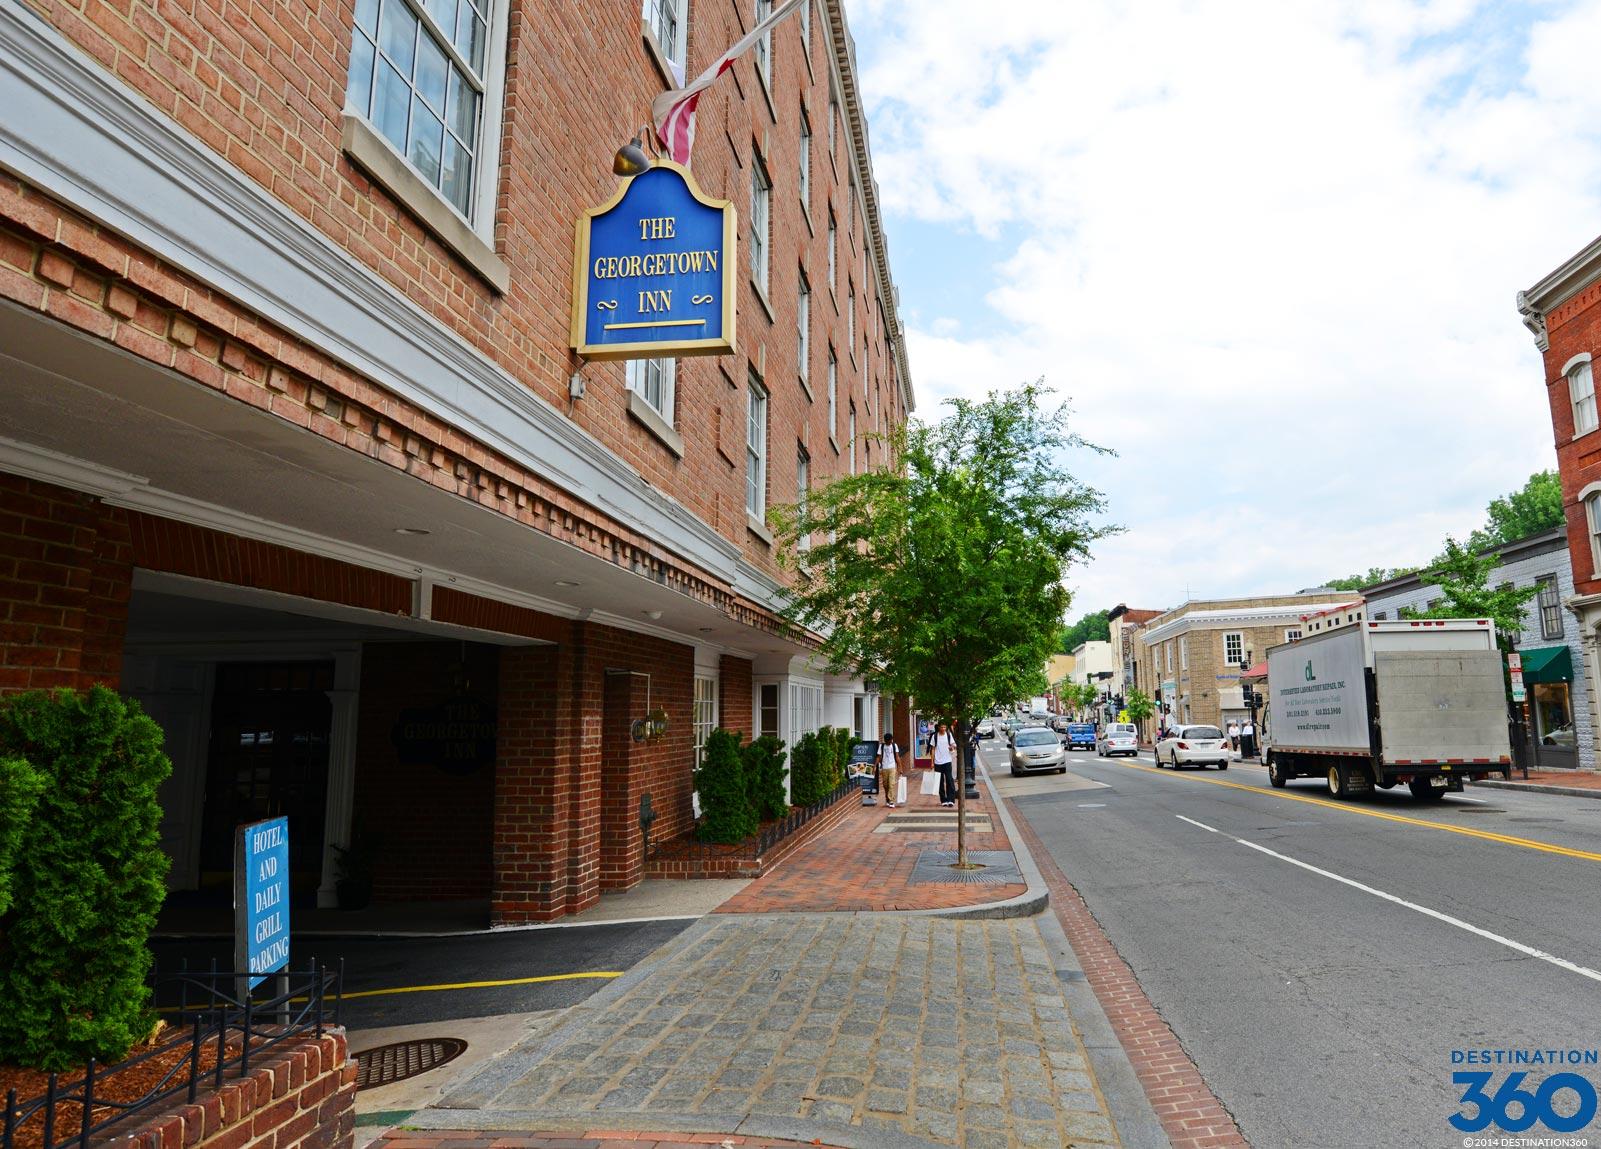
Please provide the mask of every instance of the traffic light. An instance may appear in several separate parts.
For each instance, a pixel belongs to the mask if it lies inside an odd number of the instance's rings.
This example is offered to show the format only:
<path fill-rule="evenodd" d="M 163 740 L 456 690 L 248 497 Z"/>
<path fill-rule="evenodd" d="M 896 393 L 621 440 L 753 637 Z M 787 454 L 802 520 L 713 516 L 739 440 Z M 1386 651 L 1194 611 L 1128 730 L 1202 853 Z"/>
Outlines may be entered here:
<path fill-rule="evenodd" d="M 1113 708 L 1117 711 L 1121 712 L 1125 706 L 1124 695 L 1118 694 L 1113 697 L 1112 702 Z"/>

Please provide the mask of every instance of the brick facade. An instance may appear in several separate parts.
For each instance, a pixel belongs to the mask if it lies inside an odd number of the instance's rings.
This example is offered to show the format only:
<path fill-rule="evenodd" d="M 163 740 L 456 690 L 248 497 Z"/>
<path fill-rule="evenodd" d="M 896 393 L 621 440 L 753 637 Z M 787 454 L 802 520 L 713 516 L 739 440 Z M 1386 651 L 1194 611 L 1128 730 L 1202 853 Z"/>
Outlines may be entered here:
<path fill-rule="evenodd" d="M 610 158 L 668 83 L 639 1 L 544 10 L 495 0 L 489 88 L 482 139 L 499 150 L 486 179 L 488 217 L 444 220 L 354 145 L 347 97 L 357 5 L 268 0 L 244 9 L 216 0 L 153 8 L 46 1 L 0 9 L 0 33 L 28 50 L 0 58 L 0 102 L 44 101 L 16 121 L 40 162 L 0 176 L 0 320 L 39 370 L 0 382 L 16 440 L 0 452 L 0 690 L 118 680 L 130 610 L 153 585 L 161 624 L 181 627 L 184 595 L 269 631 L 285 613 L 338 624 L 292 623 L 299 643 L 361 645 L 345 793 L 329 782 L 329 841 L 369 822 L 402 822 L 418 849 L 380 874 L 376 897 L 489 897 L 497 922 L 548 920 L 636 883 L 644 871 L 639 805 L 650 794 L 658 840 L 691 827 L 694 676 L 717 667 L 721 722 L 752 734 L 752 651 L 776 665 L 807 653 L 780 625 L 774 598 L 786 578 L 762 515 L 746 517 L 747 415 L 754 387 L 767 394 L 763 507 L 796 500 L 802 457 L 812 483 L 887 461 L 877 436 L 902 425 L 913 402 L 847 31 L 839 0 L 815 0 L 809 37 L 794 18 L 773 31 L 768 77 L 749 54 L 701 100 L 692 174 L 705 193 L 734 202 L 740 224 L 736 354 L 679 361 L 668 435 L 640 414 L 622 363 L 582 362 L 568 348 L 574 220 L 615 191 Z M 458 777 L 395 762 L 390 736 L 400 709 L 450 692 L 438 643 L 442 627 L 472 647 L 473 674 L 495 681 L 499 727 L 493 775 Z M 692 6 L 686 70 L 699 72 L 750 26 L 750 6 Z M 93 434 L 28 385 L 66 368 L 88 411 L 125 410 L 126 425 Z M 425 566 L 394 535 L 442 534 L 445 523 L 482 566 L 457 570 L 443 547 Z M 753 172 L 772 184 L 765 274 L 750 265 Z M 322 513 L 368 493 L 396 518 L 375 526 Z M 243 657 L 213 635 L 186 634 L 184 660 Z M 204 670 L 183 677 L 190 732 L 203 730 Z M 665 738 L 635 743 L 631 723 L 655 706 L 670 716 Z M 198 454 L 185 474 L 164 436 L 181 431 Z M 807 192 L 800 194 L 802 118 L 810 124 Z M 273 500 L 276 475 L 310 484 Z M 45 138 L 41 125 L 60 112 L 72 128 Z M 804 339 L 799 321 L 802 276 L 811 287 Z"/>

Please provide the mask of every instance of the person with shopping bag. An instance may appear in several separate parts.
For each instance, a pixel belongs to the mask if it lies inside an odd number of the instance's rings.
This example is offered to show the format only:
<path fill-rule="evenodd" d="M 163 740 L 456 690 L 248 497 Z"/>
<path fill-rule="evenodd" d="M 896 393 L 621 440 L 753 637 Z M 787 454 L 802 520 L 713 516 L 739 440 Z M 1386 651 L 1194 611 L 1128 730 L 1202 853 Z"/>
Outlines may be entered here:
<path fill-rule="evenodd" d="M 885 805 L 892 808 L 896 806 L 898 801 L 904 803 L 904 798 L 899 793 L 897 787 L 898 761 L 898 749 L 893 732 L 886 731 L 880 744 L 879 759 L 880 783 L 881 789 L 885 796 Z"/>
<path fill-rule="evenodd" d="M 953 774 L 954 756 L 956 741 L 946 722 L 942 721 L 937 724 L 931 743 L 931 748 L 934 767 L 939 774 L 939 794 L 942 808 L 953 808 L 956 804 L 957 792 Z"/>

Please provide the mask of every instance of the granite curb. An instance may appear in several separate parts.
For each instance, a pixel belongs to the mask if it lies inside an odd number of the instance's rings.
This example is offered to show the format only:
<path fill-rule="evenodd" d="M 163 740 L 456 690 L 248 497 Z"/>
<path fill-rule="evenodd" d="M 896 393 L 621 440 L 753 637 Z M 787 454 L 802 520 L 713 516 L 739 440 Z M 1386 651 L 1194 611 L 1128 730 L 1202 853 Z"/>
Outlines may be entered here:
<path fill-rule="evenodd" d="M 1513 781 L 1482 779 L 1468 782 L 1473 786 L 1524 792 L 1601 799 L 1601 788 L 1589 788 L 1558 786 Z"/>
<path fill-rule="evenodd" d="M 841 1149 L 950 1149 L 950 1145 L 883 1128 L 864 1128 L 802 1118 L 784 1118 L 761 1115 L 671 1114 L 656 1110 L 589 1112 L 555 1110 L 453 1110 L 434 1108 L 416 1112 L 406 1123 L 408 1127 L 422 1130 L 499 1131 L 513 1132 L 531 1129 L 579 1132 L 595 1128 L 598 1122 L 611 1129 L 648 1129 L 689 1134 L 759 1137 L 824 1144 Z"/>

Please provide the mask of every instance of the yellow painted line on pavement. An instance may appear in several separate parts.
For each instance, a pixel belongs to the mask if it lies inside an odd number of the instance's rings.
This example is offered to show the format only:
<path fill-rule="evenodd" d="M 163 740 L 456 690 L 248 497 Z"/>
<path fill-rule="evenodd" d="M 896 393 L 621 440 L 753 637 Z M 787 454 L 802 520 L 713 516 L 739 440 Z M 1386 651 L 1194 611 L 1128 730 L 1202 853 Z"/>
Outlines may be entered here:
<path fill-rule="evenodd" d="M 594 979 L 607 980 L 622 977 L 622 971 L 599 971 L 536 976 L 524 978 L 477 981 L 356 991 L 339 995 L 341 1000 L 400 994 L 419 993 L 535 984 L 574 980 Z"/>
<path fill-rule="evenodd" d="M 1321 808 L 1458 834 L 1582 860 L 1601 862 L 1601 854 L 1573 849 L 1539 841 L 1362 808 L 1313 797 L 1257 787 L 1198 774 L 1176 775 L 1188 780 L 1226 787 L 1283 800 L 1312 804 Z M 1168 777 L 1168 771 L 1159 767 L 1143 765 L 1133 762 L 1121 762 L 1121 766 Z"/>

